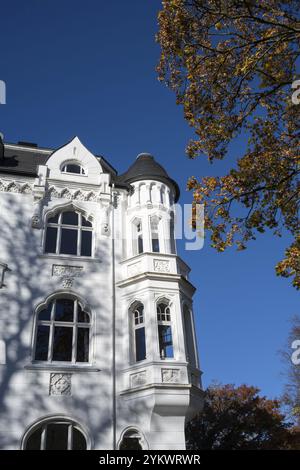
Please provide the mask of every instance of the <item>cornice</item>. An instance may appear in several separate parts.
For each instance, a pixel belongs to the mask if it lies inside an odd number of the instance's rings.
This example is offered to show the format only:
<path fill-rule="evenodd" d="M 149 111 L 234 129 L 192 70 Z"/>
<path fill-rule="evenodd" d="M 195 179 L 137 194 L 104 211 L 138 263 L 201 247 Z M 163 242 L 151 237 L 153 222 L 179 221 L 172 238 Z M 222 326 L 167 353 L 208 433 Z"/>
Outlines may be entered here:
<path fill-rule="evenodd" d="M 190 290 L 193 294 L 197 289 L 184 277 L 182 275 L 169 273 L 164 273 L 144 272 L 123 280 L 116 283 L 117 287 L 123 288 L 136 283 L 141 282 L 145 280 L 156 280 L 166 282 L 176 282 L 180 285 L 182 285 Z"/>

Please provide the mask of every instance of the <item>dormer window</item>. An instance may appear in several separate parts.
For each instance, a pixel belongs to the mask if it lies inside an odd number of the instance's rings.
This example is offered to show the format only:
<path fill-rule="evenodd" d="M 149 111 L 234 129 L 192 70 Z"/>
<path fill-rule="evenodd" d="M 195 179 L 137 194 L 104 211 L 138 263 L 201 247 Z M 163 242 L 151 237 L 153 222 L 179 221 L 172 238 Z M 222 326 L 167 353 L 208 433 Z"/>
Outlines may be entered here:
<path fill-rule="evenodd" d="M 67 173 L 81 175 L 86 175 L 85 169 L 79 164 L 75 163 L 67 163 L 62 167 L 62 171 L 63 173 Z"/>

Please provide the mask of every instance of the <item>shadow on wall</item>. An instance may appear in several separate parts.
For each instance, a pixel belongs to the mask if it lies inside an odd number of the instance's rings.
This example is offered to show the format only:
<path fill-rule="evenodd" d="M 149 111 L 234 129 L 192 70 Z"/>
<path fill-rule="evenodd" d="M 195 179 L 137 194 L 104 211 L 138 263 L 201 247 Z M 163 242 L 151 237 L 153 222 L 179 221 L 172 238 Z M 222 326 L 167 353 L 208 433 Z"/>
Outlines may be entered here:
<path fill-rule="evenodd" d="M 40 251 L 41 231 L 31 228 L 32 199 L 23 195 L 1 194 L 0 230 L 1 257 L 9 266 L 10 272 L 6 274 L 5 285 L 0 291 L 1 330 L 0 334 L 6 345 L 6 365 L 0 365 L 0 420 L 2 424 L 0 428 L 0 448 L 19 448 L 21 438 L 28 427 L 38 419 L 50 414 L 67 414 L 88 428 L 96 447 L 101 446 L 101 436 L 111 432 L 112 406 L 111 386 L 112 374 L 110 362 L 103 356 L 96 365 L 102 371 L 77 374 L 71 397 L 49 396 L 49 381 L 50 371 L 25 371 L 24 367 L 31 362 L 31 341 L 34 317 L 34 309 L 39 298 L 44 299 L 57 289 L 57 279 L 53 279 L 51 272 L 45 272 L 44 260 L 36 256 Z M 110 277 L 106 276 L 106 284 L 95 289 L 90 286 L 89 279 L 96 275 L 98 269 L 110 264 L 109 253 L 103 249 L 101 263 L 87 263 L 84 278 L 75 281 L 75 286 L 88 303 L 92 305 L 93 314 L 97 314 L 95 343 L 98 349 L 101 343 L 101 351 L 111 351 L 111 314 L 108 319 L 106 314 L 112 310 L 103 305 L 101 292 L 110 282 Z"/>

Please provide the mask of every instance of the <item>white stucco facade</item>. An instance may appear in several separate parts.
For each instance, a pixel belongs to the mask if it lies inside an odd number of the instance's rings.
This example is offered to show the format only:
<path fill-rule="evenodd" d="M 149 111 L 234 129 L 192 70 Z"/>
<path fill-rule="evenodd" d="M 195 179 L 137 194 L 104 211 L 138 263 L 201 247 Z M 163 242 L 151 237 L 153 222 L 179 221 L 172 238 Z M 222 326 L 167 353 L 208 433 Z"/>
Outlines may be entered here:
<path fill-rule="evenodd" d="M 77 138 L 55 151 L 5 144 L 6 151 L 37 154 L 37 175 L 5 171 L 0 174 L 0 449 L 24 449 L 35 431 L 41 448 L 47 448 L 48 423 L 65 423 L 68 428 L 68 448 L 73 448 L 77 431 L 82 435 L 87 449 L 117 449 L 131 438 L 143 449 L 185 449 L 184 429 L 186 420 L 201 409 L 203 396 L 194 328 L 192 298 L 195 289 L 188 279 L 189 268 L 177 255 L 172 226 L 173 206 L 176 196 L 172 183 L 148 175 L 126 184 L 118 184 L 118 180 L 102 161 L 88 151 Z M 53 221 L 53 232 L 58 239 L 62 236 L 56 217 L 65 212 L 75 212 L 81 221 L 76 243 L 83 243 L 83 232 L 90 232 L 92 252 L 87 255 L 46 252 L 47 227 Z M 52 321 L 42 313 L 57 307 L 59 299 L 70 299 L 77 317 L 68 324 Z M 55 348 L 64 347 L 55 336 L 60 327 L 70 332 L 70 360 L 54 360 Z M 78 360 L 79 339 L 84 337 L 84 359 Z M 65 172 L 67 164 L 80 166 L 82 173 Z M 86 312 L 85 325 L 79 322 L 78 310 Z M 44 332 L 43 346 L 38 346 L 40 330 Z M 44 164 L 38 165 L 38 155 L 44 155 Z M 158 318 L 158 311 L 165 308 L 167 313 Z M 168 333 L 169 344 L 162 346 Z M 158 240 L 153 246 L 153 231 Z M 139 324 L 135 317 L 140 314 Z"/>

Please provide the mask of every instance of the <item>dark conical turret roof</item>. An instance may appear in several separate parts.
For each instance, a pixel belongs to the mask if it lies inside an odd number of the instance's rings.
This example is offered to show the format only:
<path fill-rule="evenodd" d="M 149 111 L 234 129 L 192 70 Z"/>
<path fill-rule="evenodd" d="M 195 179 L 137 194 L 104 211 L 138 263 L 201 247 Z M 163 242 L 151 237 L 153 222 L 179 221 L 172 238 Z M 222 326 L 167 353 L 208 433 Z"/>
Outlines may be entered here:
<path fill-rule="evenodd" d="M 124 174 L 118 177 L 119 182 L 124 183 L 131 183 L 137 181 L 146 180 L 148 179 L 160 181 L 170 186 L 174 189 L 175 195 L 175 202 L 177 202 L 179 198 L 180 192 L 178 185 L 173 179 L 171 179 L 166 171 L 154 158 L 151 154 L 145 153 L 141 153 L 134 162 Z"/>

